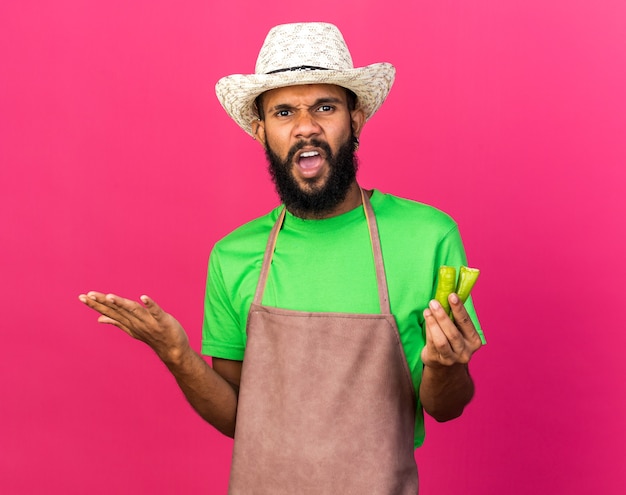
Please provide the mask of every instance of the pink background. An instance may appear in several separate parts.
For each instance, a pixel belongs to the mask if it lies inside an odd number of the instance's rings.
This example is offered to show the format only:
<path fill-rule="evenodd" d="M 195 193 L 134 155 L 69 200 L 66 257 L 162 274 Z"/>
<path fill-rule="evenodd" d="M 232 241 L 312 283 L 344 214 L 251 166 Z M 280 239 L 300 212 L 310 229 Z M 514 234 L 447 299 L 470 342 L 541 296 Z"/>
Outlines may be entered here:
<path fill-rule="evenodd" d="M 472 367 L 479 391 L 463 418 L 448 424 L 429 422 L 426 445 L 417 451 L 423 494 L 622 494 L 626 485 L 624 279 L 626 88 L 626 8 L 623 0 L 429 1 L 380 2 L 323 0 L 313 3 L 170 0 L 45 1 L 21 0 L 0 5 L 0 298 L 2 341 L 0 364 L 0 492 L 10 494 L 112 494 L 225 493 L 232 444 L 198 419 L 163 366 L 147 348 L 112 327 L 97 326 L 94 315 L 77 301 L 77 294 L 93 289 L 135 297 L 147 292 L 182 322 L 199 350 L 206 263 L 212 244 L 233 228 L 276 205 L 261 149 L 224 114 L 212 90 L 220 75 L 251 71 L 267 29 L 281 21 L 328 20 L 341 26 L 357 66 L 385 60 L 397 65 L 398 78 L 386 104 L 364 129 L 360 154 L 362 184 L 438 206 L 459 221 L 471 263 L 484 271 L 474 296 L 490 344 L 475 357 Z"/>

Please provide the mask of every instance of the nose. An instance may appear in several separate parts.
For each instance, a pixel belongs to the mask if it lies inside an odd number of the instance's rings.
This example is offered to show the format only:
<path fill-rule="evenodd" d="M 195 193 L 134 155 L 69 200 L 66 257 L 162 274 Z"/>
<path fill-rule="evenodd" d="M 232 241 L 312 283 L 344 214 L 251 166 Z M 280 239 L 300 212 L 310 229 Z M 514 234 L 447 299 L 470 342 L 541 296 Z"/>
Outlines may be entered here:
<path fill-rule="evenodd" d="M 298 112 L 296 120 L 294 124 L 294 131 L 295 137 L 300 138 L 308 138 L 320 134 L 321 128 L 319 124 L 314 117 L 310 112 Z"/>

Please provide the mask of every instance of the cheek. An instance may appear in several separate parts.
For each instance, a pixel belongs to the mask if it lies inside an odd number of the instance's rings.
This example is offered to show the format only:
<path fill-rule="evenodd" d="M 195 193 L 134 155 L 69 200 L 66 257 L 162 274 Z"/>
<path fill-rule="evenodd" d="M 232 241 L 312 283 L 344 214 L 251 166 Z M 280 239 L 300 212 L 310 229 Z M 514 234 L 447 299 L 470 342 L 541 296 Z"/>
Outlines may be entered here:
<path fill-rule="evenodd" d="M 328 142 L 333 150 L 333 153 L 337 153 L 338 150 L 348 142 L 351 141 L 353 133 L 351 129 L 346 130 L 345 128 L 341 128 L 341 130 L 336 133 L 333 138 L 332 142 Z"/>
<path fill-rule="evenodd" d="M 290 148 L 290 143 L 288 135 L 285 136 L 279 132 L 275 130 L 266 130 L 265 135 L 265 145 L 270 148 L 273 152 L 284 159 L 287 155 Z"/>

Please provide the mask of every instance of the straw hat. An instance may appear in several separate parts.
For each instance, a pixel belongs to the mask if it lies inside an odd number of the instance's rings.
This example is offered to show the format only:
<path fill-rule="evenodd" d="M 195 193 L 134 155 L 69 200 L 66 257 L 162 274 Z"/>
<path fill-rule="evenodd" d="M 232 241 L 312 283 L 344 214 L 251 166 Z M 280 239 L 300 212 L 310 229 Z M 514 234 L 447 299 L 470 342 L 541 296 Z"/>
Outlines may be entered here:
<path fill-rule="evenodd" d="M 248 134 L 253 135 L 252 123 L 258 116 L 253 103 L 262 92 L 281 87 L 306 84 L 332 84 L 348 88 L 356 94 L 360 105 L 368 119 L 376 112 L 385 99 L 391 88 L 395 75 L 395 69 L 390 63 L 379 63 L 360 68 L 354 68 L 351 55 L 340 31 L 333 24 L 317 23 L 299 23 L 279 25 L 270 30 L 259 53 L 254 74 L 248 75 L 237 74 L 224 77 L 216 83 L 216 92 L 218 99 L 226 111 Z"/>

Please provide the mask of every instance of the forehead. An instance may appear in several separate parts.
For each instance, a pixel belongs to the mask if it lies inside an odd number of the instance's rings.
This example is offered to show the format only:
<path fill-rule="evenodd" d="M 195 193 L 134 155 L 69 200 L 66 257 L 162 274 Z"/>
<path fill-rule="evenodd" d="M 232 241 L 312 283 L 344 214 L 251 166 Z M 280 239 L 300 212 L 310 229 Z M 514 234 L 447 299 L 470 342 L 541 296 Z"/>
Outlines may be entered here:
<path fill-rule="evenodd" d="M 305 85 L 299 85 L 273 89 L 261 94 L 264 107 L 289 103 L 297 101 L 309 101 L 313 102 L 319 100 L 328 98 L 339 99 L 345 102 L 347 101 L 346 90 L 342 87 L 330 84 L 309 84 Z"/>

